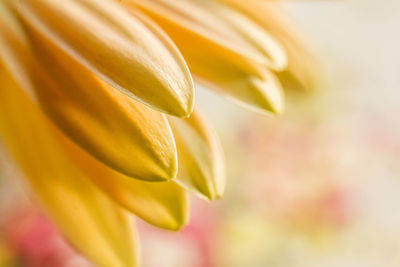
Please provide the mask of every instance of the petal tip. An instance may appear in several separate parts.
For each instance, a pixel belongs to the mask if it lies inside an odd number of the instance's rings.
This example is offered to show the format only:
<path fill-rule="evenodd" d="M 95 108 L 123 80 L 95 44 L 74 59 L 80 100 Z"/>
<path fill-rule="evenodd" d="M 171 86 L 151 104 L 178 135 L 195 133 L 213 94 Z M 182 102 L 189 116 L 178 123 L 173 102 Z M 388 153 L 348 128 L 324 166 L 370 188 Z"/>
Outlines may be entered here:
<path fill-rule="evenodd" d="M 174 221 L 171 224 L 168 228 L 164 228 L 171 231 L 177 232 L 186 226 L 187 226 L 188 222 L 188 220 L 185 216 L 185 218 L 178 218 Z"/>
<path fill-rule="evenodd" d="M 273 73 L 269 73 L 266 81 L 255 78 L 252 79 L 252 83 L 256 90 L 260 92 L 260 97 L 257 105 L 253 107 L 261 113 L 266 113 L 270 115 L 279 115 L 283 113 L 285 109 L 285 96 L 283 91 L 281 85 Z"/>
<path fill-rule="evenodd" d="M 178 205 L 175 211 L 170 213 L 169 219 L 167 223 L 164 223 L 158 226 L 166 230 L 177 232 L 189 224 L 189 203 L 187 194 L 185 192 L 185 201 L 181 202 L 181 205 Z"/>
<path fill-rule="evenodd" d="M 153 176 L 153 179 L 150 179 L 156 182 L 164 182 L 169 181 L 177 177 L 177 160 L 172 160 L 163 166 L 160 166 L 160 168 L 157 174 L 158 175 Z"/>
<path fill-rule="evenodd" d="M 192 87 L 191 91 L 182 99 L 176 101 L 176 102 L 171 109 L 171 111 L 167 113 L 175 117 L 184 118 L 188 118 L 193 113 L 195 101 L 194 92 L 194 88 Z"/>

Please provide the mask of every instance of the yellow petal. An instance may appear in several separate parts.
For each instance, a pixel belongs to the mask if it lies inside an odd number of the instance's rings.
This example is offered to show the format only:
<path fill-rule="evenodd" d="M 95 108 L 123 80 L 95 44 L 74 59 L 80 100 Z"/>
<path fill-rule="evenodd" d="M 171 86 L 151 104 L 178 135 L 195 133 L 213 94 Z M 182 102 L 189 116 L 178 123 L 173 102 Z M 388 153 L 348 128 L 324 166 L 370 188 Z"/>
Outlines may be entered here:
<path fill-rule="evenodd" d="M 188 219 L 189 207 L 186 193 L 183 189 L 173 182 L 147 182 L 141 181 L 127 177 L 105 166 L 94 159 L 76 146 L 64 145 L 64 149 L 71 155 L 75 162 L 96 185 L 121 206 L 140 217 L 144 220 L 158 227 L 170 230 L 178 230 L 186 224 Z"/>
<path fill-rule="evenodd" d="M 125 174 L 135 178 L 154 181 L 167 180 L 176 177 L 177 165 L 175 143 L 167 120 L 162 114 L 149 108 L 114 89 L 87 70 L 62 51 L 33 32 L 29 31 L 32 48 L 24 36 L 24 31 L 14 22 L 0 25 L 0 51 L 1 57 L 5 58 L 9 67 L 14 66 L 13 74 L 17 77 L 22 86 L 30 88 L 29 92 L 57 126 L 79 145 L 105 164 Z M 39 60 L 35 59 L 32 54 L 36 55 Z"/>
<path fill-rule="evenodd" d="M 269 113 L 279 114 L 283 112 L 284 108 L 284 94 L 280 83 L 275 74 L 268 70 L 258 66 L 254 66 L 258 71 L 259 75 L 250 75 L 239 68 L 226 62 L 219 60 L 218 55 L 208 55 L 204 50 L 204 56 L 200 55 L 191 54 L 196 62 L 192 67 L 192 72 L 199 76 L 195 77 L 199 84 L 203 85 L 207 88 L 211 88 L 216 92 L 253 111 L 264 114 L 271 114 Z M 196 48 L 190 47 L 185 47 L 184 50 L 191 50 Z M 205 55 L 211 56 L 206 58 Z"/>
<path fill-rule="evenodd" d="M 187 43 L 187 45 L 194 45 L 200 51 L 204 49 L 212 49 L 214 52 L 222 55 L 233 64 L 245 65 L 247 60 L 254 61 L 275 69 L 283 69 L 286 65 L 286 55 L 280 44 L 275 41 L 270 35 L 244 16 L 237 12 L 213 1 L 171 0 L 121 0 L 122 4 L 140 9 L 148 15 L 164 29 L 174 41 L 177 38 Z"/>
<path fill-rule="evenodd" d="M 192 3 L 185 1 L 161 1 L 147 1 L 126 0 L 122 2 L 131 7 L 138 7 L 156 21 L 169 35 L 177 45 L 184 56 L 194 77 L 208 87 L 233 99 L 247 107 L 263 113 L 267 112 L 280 113 L 283 109 L 283 95 L 280 84 L 271 72 L 256 62 L 261 61 L 245 52 L 252 50 L 255 54 L 257 50 L 248 43 L 246 49 L 232 48 L 228 45 L 241 44 L 240 40 L 247 39 L 235 31 L 237 27 L 225 21 L 224 17 L 229 17 L 229 21 L 234 21 L 238 14 L 219 5 L 216 7 L 217 13 L 213 15 L 211 11 L 207 9 L 208 5 L 215 5 L 208 1 L 196 1 Z M 205 17 L 200 20 L 197 16 L 197 11 Z M 150 23 L 145 19 L 141 20 L 151 27 Z M 218 30 L 219 21 L 221 25 L 220 33 Z M 218 17 L 219 12 L 223 13 L 222 17 Z M 215 33 L 213 29 L 217 29 Z"/>
<path fill-rule="evenodd" d="M 219 0 L 230 5 L 247 16 L 274 36 L 285 48 L 288 58 L 288 68 L 277 74 L 284 86 L 284 87 L 306 89 L 313 89 L 318 83 L 317 64 L 314 57 L 312 55 L 307 49 L 304 41 L 298 34 L 295 26 L 286 13 L 280 4 L 275 1 L 268 1 L 252 0 L 248 1 L 236 0 Z"/>
<path fill-rule="evenodd" d="M 128 95 L 164 112 L 177 116 L 187 116 L 191 113 L 193 106 L 193 83 L 187 67 L 180 53 L 166 35 L 150 30 L 137 19 L 111 0 L 70 0 L 66 1 L 50 0 L 25 0 L 23 1 L 11 1 L 15 9 L 25 22 L 39 31 L 73 57 L 108 83 Z"/>
<path fill-rule="evenodd" d="M 72 244 L 91 260 L 101 266 L 114 266 L 118 267 L 135 266 L 136 262 L 134 239 L 135 233 L 132 222 L 129 217 L 87 180 L 63 153 L 59 145 L 54 139 L 54 135 L 61 135 L 46 119 L 42 113 L 38 110 L 6 72 L 4 66 L 0 66 L 0 79 L 2 86 L 0 93 L 0 132 L 16 160 L 23 169 L 32 188 L 51 218 Z M 70 140 L 64 138 L 67 143 Z"/>
<path fill-rule="evenodd" d="M 222 197 L 224 191 L 226 182 L 225 178 L 224 161 L 223 153 L 217 136 L 212 129 L 196 110 L 188 119 L 181 119 L 171 118 L 170 120 L 176 140 L 178 151 L 179 168 L 178 173 L 177 182 L 189 190 L 199 195 L 211 200 Z"/>

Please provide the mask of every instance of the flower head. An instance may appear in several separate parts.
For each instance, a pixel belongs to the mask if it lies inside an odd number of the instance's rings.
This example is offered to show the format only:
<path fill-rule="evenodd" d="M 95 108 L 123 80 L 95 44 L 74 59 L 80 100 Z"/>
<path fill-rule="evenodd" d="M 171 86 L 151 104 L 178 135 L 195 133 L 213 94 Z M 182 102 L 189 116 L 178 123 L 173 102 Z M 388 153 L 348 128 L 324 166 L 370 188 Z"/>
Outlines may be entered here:
<path fill-rule="evenodd" d="M 262 17 L 258 12 L 267 6 L 255 0 L 246 6 L 237 1 L 195 0 L 70 0 L 66 1 L 46 0 L 0 0 L 0 132 L 15 160 L 24 172 L 26 179 L 51 218 L 72 244 L 94 262 L 102 266 L 132 266 L 137 265 L 135 231 L 130 218 L 131 213 L 158 227 L 173 230 L 181 228 L 187 222 L 188 212 L 187 190 L 210 200 L 222 197 L 225 184 L 223 153 L 219 142 L 213 130 L 194 107 L 194 84 L 193 80 L 256 111 L 264 113 L 280 113 L 283 109 L 283 94 L 280 83 L 288 77 L 305 87 L 310 74 L 301 72 L 303 51 L 287 28 L 278 19 Z"/>

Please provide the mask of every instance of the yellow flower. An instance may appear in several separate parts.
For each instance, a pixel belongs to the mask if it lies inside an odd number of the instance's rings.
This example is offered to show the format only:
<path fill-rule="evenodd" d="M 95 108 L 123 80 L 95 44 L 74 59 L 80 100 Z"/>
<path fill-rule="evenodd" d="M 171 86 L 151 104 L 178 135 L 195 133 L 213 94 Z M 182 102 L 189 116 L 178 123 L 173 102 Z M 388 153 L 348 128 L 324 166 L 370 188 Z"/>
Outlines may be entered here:
<path fill-rule="evenodd" d="M 219 141 L 214 132 L 196 109 L 193 113 L 194 99 L 194 84 L 192 79 L 256 111 L 264 113 L 280 113 L 283 109 L 283 95 L 279 80 L 289 76 L 303 86 L 310 75 L 301 73 L 303 55 L 297 56 L 290 39 L 292 35 L 278 20 L 261 17 L 250 8 L 258 9 L 262 2 L 255 0 L 247 6 L 241 5 L 240 1 L 188 0 L 0 0 L 0 133 L 36 195 L 52 219 L 74 246 L 99 266 L 133 266 L 138 265 L 134 225 L 130 218 L 130 212 L 156 226 L 171 230 L 179 230 L 187 221 L 189 207 L 186 190 L 211 200 L 222 197 L 225 185 L 224 160 Z"/>

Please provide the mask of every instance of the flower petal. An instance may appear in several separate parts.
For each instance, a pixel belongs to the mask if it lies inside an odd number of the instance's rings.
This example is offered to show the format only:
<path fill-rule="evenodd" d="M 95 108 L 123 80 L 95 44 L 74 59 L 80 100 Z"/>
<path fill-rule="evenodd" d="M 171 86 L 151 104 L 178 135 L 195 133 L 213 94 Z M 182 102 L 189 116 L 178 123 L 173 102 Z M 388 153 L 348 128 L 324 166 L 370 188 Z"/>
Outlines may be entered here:
<path fill-rule="evenodd" d="M 62 135 L 46 119 L 36 106 L 30 101 L 7 72 L 4 67 L 0 65 L 0 79 L 2 86 L 0 93 L 0 133 L 19 164 L 24 170 L 31 187 L 52 219 L 73 245 L 79 249 L 86 256 L 100 266 L 135 266 L 136 262 L 133 225 L 126 213 L 121 210 L 84 177 L 62 152 L 59 145 L 54 139 L 54 135 Z M 66 142 L 71 142 L 65 137 Z"/>
<path fill-rule="evenodd" d="M 284 110 L 284 94 L 280 83 L 275 74 L 268 70 L 259 66 L 253 66 L 258 69 L 258 75 L 250 75 L 239 68 L 226 62 L 219 60 L 218 55 L 207 55 L 205 51 L 203 55 L 199 55 L 192 54 L 196 63 L 192 68 L 193 72 L 197 74 L 196 78 L 197 82 L 203 85 L 207 88 L 211 88 L 216 92 L 253 111 L 264 114 L 281 114 Z M 193 47 L 185 47 L 189 50 Z"/>
<path fill-rule="evenodd" d="M 66 1 L 50 0 L 25 0 L 23 1 L 11 1 L 15 9 L 25 22 L 39 31 L 86 67 L 92 71 L 111 85 L 126 94 L 161 111 L 178 116 L 187 116 L 191 113 L 193 106 L 193 83 L 187 67 L 180 53 L 169 39 L 164 35 L 150 30 L 137 19 L 111 0 L 70 0 Z"/>
<path fill-rule="evenodd" d="M 9 67 L 15 66 L 13 73 L 23 87 L 30 88 L 29 92 L 55 124 L 75 142 L 105 164 L 129 176 L 139 179 L 154 181 L 167 180 L 176 177 L 177 164 L 175 143 L 167 120 L 163 115 L 135 101 L 118 91 L 112 88 L 55 46 L 30 30 L 29 34 L 32 48 L 23 36 L 24 31 L 14 22 L 0 27 L 0 46 L 4 51 L 0 51 L 0 58 L 4 57 Z M 34 59 L 33 54 L 40 60 Z"/>
<path fill-rule="evenodd" d="M 144 12 L 157 22 L 170 36 L 173 40 L 178 39 L 183 39 L 186 43 L 196 46 L 200 51 L 204 48 L 213 49 L 215 53 L 219 53 L 223 55 L 234 63 L 241 65 L 246 64 L 247 60 L 254 61 L 274 69 L 283 69 L 286 65 L 286 54 L 278 42 L 258 26 L 241 14 L 214 1 L 170 0 L 121 0 L 122 4 L 129 6 L 138 8 Z"/>
<path fill-rule="evenodd" d="M 247 39 L 235 31 L 236 26 L 228 23 L 224 18 L 229 16 L 229 21 L 234 21 L 238 14 L 220 5 L 216 6 L 217 14 L 221 13 L 221 17 L 214 15 L 206 8 L 213 1 L 196 1 L 192 3 L 185 1 L 148 1 L 124 0 L 122 3 L 130 7 L 138 7 L 158 23 L 166 31 L 176 44 L 184 56 L 194 77 L 208 87 L 233 99 L 252 109 L 263 113 L 267 112 L 280 113 L 283 109 L 283 94 L 279 83 L 271 72 L 259 64 L 258 60 L 245 51 L 258 51 L 249 44 L 243 52 L 238 48 L 230 48 L 229 45 L 240 44 L 239 40 Z M 222 25 L 220 31 L 214 32 L 213 29 L 218 29 L 219 21 Z M 197 17 L 197 11 L 205 17 L 201 19 Z M 143 23 L 150 24 L 146 19 L 142 19 Z"/>
<path fill-rule="evenodd" d="M 199 195 L 211 200 L 222 197 L 224 191 L 226 182 L 225 178 L 224 159 L 222 149 L 217 136 L 212 129 L 201 116 L 198 111 L 194 111 L 190 117 L 186 119 L 169 118 L 174 132 L 178 150 L 179 169 L 178 172 L 177 182 L 189 190 Z"/>
<path fill-rule="evenodd" d="M 76 163 L 95 184 L 117 203 L 124 208 L 140 217 L 149 223 L 161 228 L 169 230 L 178 230 L 186 224 L 188 219 L 189 208 L 187 195 L 184 189 L 180 187 L 172 181 L 166 182 L 147 182 L 141 181 L 127 177 L 113 170 L 102 164 L 80 149 L 76 146 L 64 145 L 64 149 L 69 153 Z"/>
<path fill-rule="evenodd" d="M 284 47 L 287 53 L 288 59 L 288 68 L 277 74 L 284 86 L 284 87 L 306 89 L 304 90 L 315 88 L 318 83 L 318 76 L 317 65 L 315 59 L 307 49 L 301 37 L 295 31 L 295 27 L 288 16 L 284 11 L 280 3 L 273 1 L 268 1 L 252 0 L 248 1 L 236 0 L 220 0 L 220 1 L 230 5 L 247 16 L 274 36 Z"/>

